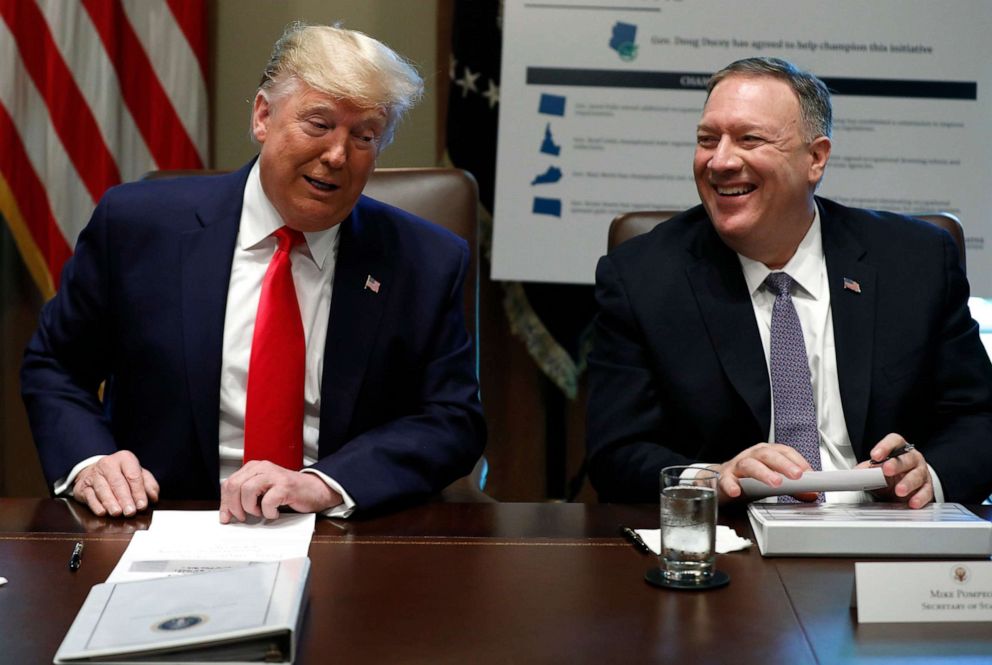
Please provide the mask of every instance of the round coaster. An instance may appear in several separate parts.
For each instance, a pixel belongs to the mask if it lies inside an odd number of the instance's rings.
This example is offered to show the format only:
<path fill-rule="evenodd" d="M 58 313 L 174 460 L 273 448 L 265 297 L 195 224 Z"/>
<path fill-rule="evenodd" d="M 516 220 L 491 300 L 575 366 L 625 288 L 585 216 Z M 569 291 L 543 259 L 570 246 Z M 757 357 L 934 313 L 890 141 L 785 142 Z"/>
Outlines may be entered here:
<path fill-rule="evenodd" d="M 702 583 L 688 583 L 669 580 L 665 578 L 660 568 L 655 567 L 648 570 L 645 575 L 645 580 L 650 584 L 657 587 L 681 590 L 704 590 L 718 588 L 728 585 L 730 581 L 729 575 L 723 571 L 715 570 L 712 576 L 706 581 Z"/>

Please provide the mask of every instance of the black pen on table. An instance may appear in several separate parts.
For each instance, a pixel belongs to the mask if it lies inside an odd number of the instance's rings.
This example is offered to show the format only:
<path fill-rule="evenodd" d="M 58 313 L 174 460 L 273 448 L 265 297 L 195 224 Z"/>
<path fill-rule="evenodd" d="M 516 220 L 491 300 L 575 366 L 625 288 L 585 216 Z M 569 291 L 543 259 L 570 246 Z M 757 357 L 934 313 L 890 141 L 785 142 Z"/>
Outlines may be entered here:
<path fill-rule="evenodd" d="M 878 466 L 883 464 L 887 461 L 894 459 L 916 449 L 912 443 L 906 443 L 905 445 L 892 451 L 887 457 L 882 460 L 877 462 L 873 460 L 870 461 L 870 466 Z"/>
<path fill-rule="evenodd" d="M 71 571 L 75 571 L 79 569 L 81 565 L 82 554 L 84 547 L 84 543 L 80 541 L 77 541 L 74 546 L 68 565 L 68 566 Z"/>
<path fill-rule="evenodd" d="M 652 554 L 651 550 L 637 532 L 629 527 L 621 525 L 619 528 L 621 534 L 633 544 L 637 550 L 643 554 Z"/>

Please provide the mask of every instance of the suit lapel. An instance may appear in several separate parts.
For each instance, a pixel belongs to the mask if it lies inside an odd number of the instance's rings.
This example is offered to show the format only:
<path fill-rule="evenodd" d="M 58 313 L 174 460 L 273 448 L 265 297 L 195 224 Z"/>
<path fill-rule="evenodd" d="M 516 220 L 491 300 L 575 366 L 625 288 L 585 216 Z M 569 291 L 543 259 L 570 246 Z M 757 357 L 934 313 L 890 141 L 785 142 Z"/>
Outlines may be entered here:
<path fill-rule="evenodd" d="M 183 233 L 181 260 L 182 282 L 182 325 L 188 387 L 196 430 L 206 467 L 213 478 L 219 475 L 218 449 L 219 393 L 225 312 L 233 255 L 239 224 L 245 183 L 251 163 L 239 171 L 229 175 L 216 177 L 216 193 L 196 211 L 200 227 Z"/>
<path fill-rule="evenodd" d="M 863 456 L 864 436 L 870 394 L 876 303 L 876 270 L 864 260 L 866 251 L 849 230 L 845 219 L 836 215 L 832 217 L 820 205 L 823 244 L 828 276 L 834 333 L 835 351 L 840 392 L 845 420 L 854 451 L 859 458 Z M 851 288 L 845 288 L 845 279 L 852 280 L 860 289 L 860 293 Z"/>
<path fill-rule="evenodd" d="M 396 285 L 393 281 L 394 268 L 389 261 L 390 255 L 386 224 L 369 215 L 362 196 L 349 218 L 342 223 L 335 273 L 321 384 L 321 399 L 319 455 L 324 456 L 340 447 L 346 440 L 349 426 L 385 305 Z M 367 285 L 369 278 L 379 283 L 377 289 Z"/>
<path fill-rule="evenodd" d="M 695 253 L 700 259 L 686 269 L 697 302 L 716 353 L 730 382 L 748 406 L 763 437 L 768 435 L 771 414 L 769 377 L 751 300 L 737 256 L 719 240 L 709 221 L 704 218 L 698 222 L 706 225 Z"/>

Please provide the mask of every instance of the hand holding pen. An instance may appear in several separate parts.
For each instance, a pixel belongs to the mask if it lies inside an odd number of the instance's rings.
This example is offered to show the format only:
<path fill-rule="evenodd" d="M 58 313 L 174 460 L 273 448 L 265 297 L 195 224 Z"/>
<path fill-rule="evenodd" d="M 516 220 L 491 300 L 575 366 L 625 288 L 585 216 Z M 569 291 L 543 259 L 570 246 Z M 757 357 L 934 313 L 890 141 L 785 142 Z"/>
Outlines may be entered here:
<path fill-rule="evenodd" d="M 934 500 L 934 488 L 929 466 L 920 451 L 898 434 L 893 433 L 886 436 L 870 450 L 870 460 L 857 465 L 863 468 L 880 467 L 885 477 L 888 487 L 873 493 L 881 498 L 907 503 L 910 508 L 921 508 Z"/>
<path fill-rule="evenodd" d="M 870 463 L 870 467 L 879 466 L 890 460 L 895 459 L 916 449 L 912 443 L 906 443 L 905 445 L 892 451 L 883 459 L 879 461 L 871 460 Z"/>

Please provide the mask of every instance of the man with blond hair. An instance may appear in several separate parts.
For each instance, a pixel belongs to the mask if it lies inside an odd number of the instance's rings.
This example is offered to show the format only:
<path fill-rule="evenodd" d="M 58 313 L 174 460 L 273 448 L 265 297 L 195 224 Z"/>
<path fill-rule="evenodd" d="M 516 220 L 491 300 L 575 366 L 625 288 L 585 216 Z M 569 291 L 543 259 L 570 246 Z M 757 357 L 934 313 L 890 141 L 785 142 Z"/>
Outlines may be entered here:
<path fill-rule="evenodd" d="M 258 158 L 230 175 L 130 183 L 105 193 L 64 271 L 59 292 L 42 312 L 39 329 L 26 350 L 21 386 L 45 474 L 56 494 L 68 494 L 100 515 L 132 515 L 158 499 L 220 499 L 221 522 L 277 516 L 280 507 L 339 516 L 428 496 L 469 471 L 482 452 L 485 435 L 471 348 L 460 303 L 469 256 L 465 242 L 437 226 L 362 195 L 379 153 L 390 143 L 399 120 L 422 94 L 422 79 L 406 61 L 383 44 L 359 32 L 336 27 L 293 24 L 277 42 L 254 99 L 250 133 L 260 147 Z"/>

